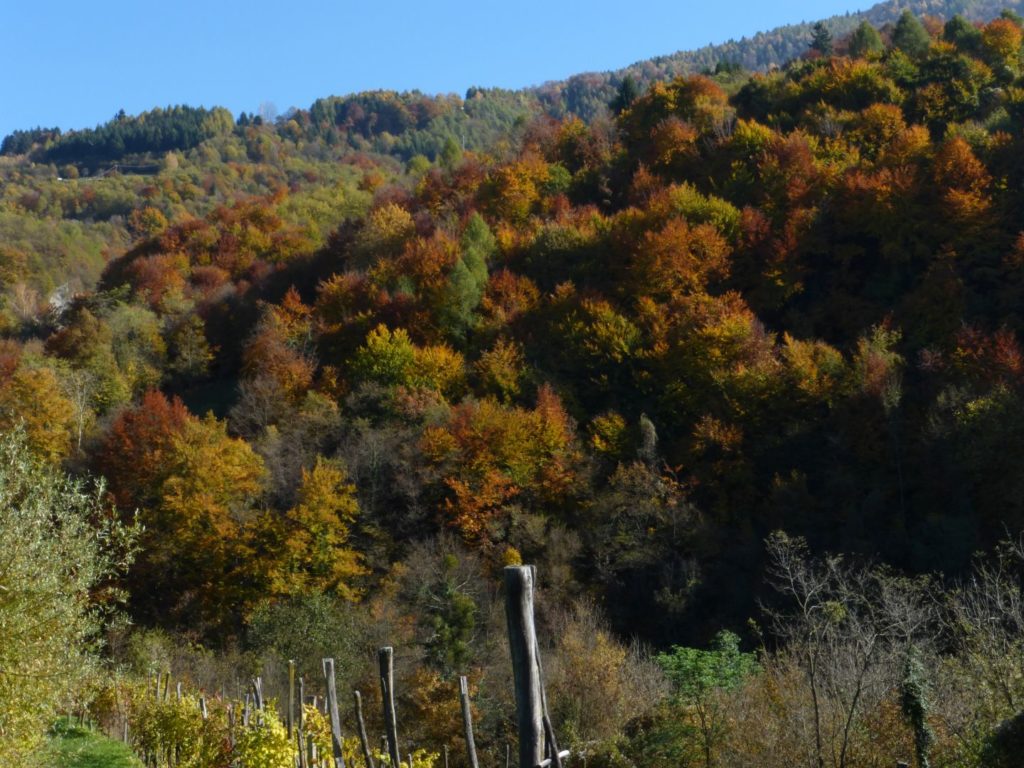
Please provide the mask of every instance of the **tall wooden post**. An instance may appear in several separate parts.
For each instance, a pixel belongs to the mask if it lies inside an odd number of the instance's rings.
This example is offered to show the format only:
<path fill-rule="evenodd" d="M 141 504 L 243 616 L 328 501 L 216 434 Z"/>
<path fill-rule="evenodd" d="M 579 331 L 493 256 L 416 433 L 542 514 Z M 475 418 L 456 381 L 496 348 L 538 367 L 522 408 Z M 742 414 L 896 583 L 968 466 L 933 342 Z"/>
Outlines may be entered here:
<path fill-rule="evenodd" d="M 378 656 L 384 717 L 388 747 L 388 751 L 392 768 L 401 768 L 401 762 L 398 744 L 397 727 L 397 720 L 394 699 L 394 688 L 393 647 L 384 647 L 379 649 Z"/>
<path fill-rule="evenodd" d="M 459 679 L 460 691 L 460 699 L 462 715 L 464 727 L 464 734 L 467 746 L 467 751 L 470 768 L 479 768 L 473 731 L 472 717 L 467 678 L 461 675 Z M 447 760 L 447 746 L 445 749 L 445 756 Z"/>
<path fill-rule="evenodd" d="M 509 566 L 504 569 L 505 598 L 509 640 L 513 669 L 517 714 L 519 745 L 519 768 L 536 768 L 544 758 L 544 740 L 543 711 L 540 672 L 536 662 L 538 655 L 533 603 L 534 581 L 534 570 L 528 566 Z"/>
<path fill-rule="evenodd" d="M 333 754 L 336 768 L 345 768 L 342 750 L 342 739 L 340 717 L 337 699 L 334 658 L 327 658 L 322 660 L 327 686 L 328 707 L 331 725 Z"/>
<path fill-rule="evenodd" d="M 357 690 L 353 691 L 354 705 L 359 738 L 366 768 L 375 768 L 370 749 L 362 709 L 361 693 Z"/>
<path fill-rule="evenodd" d="M 296 666 L 294 660 L 288 660 L 288 674 L 289 690 L 288 697 L 287 726 L 288 738 L 290 739 L 294 736 L 295 716 L 295 698 Z"/>

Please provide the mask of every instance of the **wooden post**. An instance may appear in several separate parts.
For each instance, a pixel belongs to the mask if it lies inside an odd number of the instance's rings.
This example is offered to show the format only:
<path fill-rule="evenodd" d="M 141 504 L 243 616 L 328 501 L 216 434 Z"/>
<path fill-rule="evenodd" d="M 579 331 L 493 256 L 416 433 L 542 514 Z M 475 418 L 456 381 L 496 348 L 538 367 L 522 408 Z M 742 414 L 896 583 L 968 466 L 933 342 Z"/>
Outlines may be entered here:
<path fill-rule="evenodd" d="M 203 721 L 204 720 L 208 719 L 208 710 L 207 703 L 205 697 L 201 696 L 199 699 L 199 707 Z"/>
<path fill-rule="evenodd" d="M 540 768 L 548 768 L 548 766 L 553 766 L 553 768 L 562 768 L 562 760 L 569 756 L 569 751 L 565 751 L 559 752 L 558 746 L 554 731 L 548 713 L 543 714 L 543 722 L 549 756 L 540 764 Z"/>
<path fill-rule="evenodd" d="M 295 720 L 295 711 L 294 707 L 295 701 L 295 692 L 296 674 L 295 661 L 290 659 L 288 663 L 289 690 L 288 697 L 287 724 L 287 731 L 289 739 L 293 737 Z"/>
<path fill-rule="evenodd" d="M 252 684 L 255 710 L 263 711 L 264 706 L 262 677 L 258 676 L 252 679 Z"/>
<path fill-rule="evenodd" d="M 182 686 L 182 682 L 178 681 L 176 685 L 176 700 L 180 702 L 183 696 Z"/>
<path fill-rule="evenodd" d="M 479 768 L 473 732 L 472 715 L 469 695 L 468 682 L 466 676 L 460 676 L 459 680 L 461 709 L 464 727 L 464 731 L 470 768 Z M 445 757 L 447 762 L 447 747 L 445 747 Z"/>
<path fill-rule="evenodd" d="M 336 768 L 345 768 L 342 752 L 342 738 L 340 718 L 336 691 L 335 666 L 333 658 L 326 658 L 322 660 L 323 670 L 326 679 L 328 704 L 331 726 L 333 755 L 335 760 Z"/>
<path fill-rule="evenodd" d="M 534 573 L 530 566 L 509 566 L 504 569 L 505 597 L 509 642 L 512 660 L 516 700 L 519 744 L 519 768 L 536 768 L 544 758 L 544 737 L 542 695 L 539 669 L 536 662 L 538 655 L 533 605 Z"/>
<path fill-rule="evenodd" d="M 302 732 L 300 731 L 295 734 L 295 745 L 296 745 L 299 768 L 309 768 L 305 748 L 305 743 Z"/>
<path fill-rule="evenodd" d="M 384 647 L 379 649 L 378 656 L 381 685 L 383 709 L 389 755 L 392 768 L 401 768 L 401 760 L 398 746 L 397 725 L 393 686 L 394 681 L 393 652 L 393 647 Z"/>
<path fill-rule="evenodd" d="M 361 694 L 357 689 L 353 693 L 355 712 L 359 737 L 365 764 L 365 768 L 375 768 L 369 746 L 362 709 Z"/>
<path fill-rule="evenodd" d="M 250 724 L 250 711 L 251 695 L 247 692 L 245 696 L 243 711 L 242 722 L 243 728 L 248 728 Z"/>
<path fill-rule="evenodd" d="M 443 762 L 444 768 L 449 768 L 448 751 L 448 746 L 443 744 Z"/>
<path fill-rule="evenodd" d="M 302 734 L 304 727 L 304 710 L 305 698 L 304 677 L 300 676 L 299 679 L 299 706 L 297 722 L 297 731 Z"/>
<path fill-rule="evenodd" d="M 163 674 L 163 701 L 167 701 L 169 699 L 170 677 L 170 672 L 168 671 Z"/>

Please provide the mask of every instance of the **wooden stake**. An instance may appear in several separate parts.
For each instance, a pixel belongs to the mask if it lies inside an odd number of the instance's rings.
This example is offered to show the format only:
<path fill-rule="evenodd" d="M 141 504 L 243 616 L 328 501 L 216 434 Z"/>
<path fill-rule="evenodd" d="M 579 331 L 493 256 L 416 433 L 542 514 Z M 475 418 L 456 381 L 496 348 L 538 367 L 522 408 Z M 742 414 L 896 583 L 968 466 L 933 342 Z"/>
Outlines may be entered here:
<path fill-rule="evenodd" d="M 361 694 L 357 689 L 353 693 L 355 712 L 359 737 L 365 764 L 365 768 L 375 768 L 369 746 L 365 725 L 362 709 Z"/>
<path fill-rule="evenodd" d="M 378 656 L 384 716 L 388 746 L 388 751 L 392 768 L 401 768 L 401 762 L 398 745 L 397 726 L 397 720 L 394 699 L 393 684 L 394 680 L 393 647 L 384 647 L 379 649 Z"/>
<path fill-rule="evenodd" d="M 305 743 L 303 735 L 301 731 L 296 733 L 295 740 L 298 758 L 299 768 L 309 768 L 305 747 Z"/>
<path fill-rule="evenodd" d="M 466 676 L 460 676 L 459 680 L 460 690 L 460 699 L 462 715 L 464 727 L 464 731 L 470 768 L 479 768 L 473 732 L 472 715 L 469 695 L 468 682 Z M 447 747 L 445 747 L 446 768 L 447 768 Z"/>
<path fill-rule="evenodd" d="M 336 690 L 334 658 L 324 658 L 322 664 L 327 686 L 327 697 L 331 726 L 333 754 L 337 768 L 345 768 L 342 752 L 342 738 L 340 718 Z"/>
<path fill-rule="evenodd" d="M 295 691 L 296 675 L 295 660 L 288 660 L 289 692 L 287 718 L 287 731 L 289 739 L 293 737 L 295 721 Z"/>
<path fill-rule="evenodd" d="M 538 655 L 533 605 L 534 575 L 533 569 L 528 566 L 508 566 L 504 570 L 506 612 L 514 678 L 519 741 L 519 768 L 536 768 L 544 758 L 544 736 L 542 694 L 539 670 L 536 661 Z"/>

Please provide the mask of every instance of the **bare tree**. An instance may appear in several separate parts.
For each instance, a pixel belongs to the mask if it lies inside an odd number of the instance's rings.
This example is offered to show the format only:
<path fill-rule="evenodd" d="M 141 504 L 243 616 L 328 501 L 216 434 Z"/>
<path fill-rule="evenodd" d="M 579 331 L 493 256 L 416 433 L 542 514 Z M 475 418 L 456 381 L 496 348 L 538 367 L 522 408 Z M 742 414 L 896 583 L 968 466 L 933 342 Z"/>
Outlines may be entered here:
<path fill-rule="evenodd" d="M 945 661 L 936 699 L 944 730 L 954 735 L 961 744 L 968 749 L 1003 723 L 1020 714 L 1024 708 L 1024 558 L 1024 539 L 1003 542 L 992 556 L 977 559 L 969 576 L 952 589 L 943 616 L 945 635 L 953 652 Z"/>
<path fill-rule="evenodd" d="M 778 532 L 768 538 L 769 580 L 787 605 L 766 610 L 771 628 L 803 670 L 812 709 L 814 766 L 821 768 L 829 765 L 844 768 L 849 765 L 851 741 L 863 716 L 875 707 L 899 685 L 906 655 L 913 644 L 926 649 L 936 620 L 936 609 L 928 580 L 903 578 L 882 567 L 849 565 L 841 556 L 829 555 L 819 559 L 810 558 L 805 542 Z"/>

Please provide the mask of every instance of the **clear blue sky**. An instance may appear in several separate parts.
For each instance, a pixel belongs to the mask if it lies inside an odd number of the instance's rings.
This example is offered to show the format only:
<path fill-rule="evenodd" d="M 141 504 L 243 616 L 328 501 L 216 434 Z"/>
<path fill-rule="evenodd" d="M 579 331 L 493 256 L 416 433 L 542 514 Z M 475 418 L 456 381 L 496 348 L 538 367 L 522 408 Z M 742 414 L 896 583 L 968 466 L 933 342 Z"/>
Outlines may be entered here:
<path fill-rule="evenodd" d="M 91 0 L 8 0 L 0 17 L 0 137 L 17 128 L 57 125 L 63 129 L 89 127 L 107 120 L 122 108 L 129 113 L 179 103 L 253 111 L 263 102 L 273 102 L 281 113 L 290 106 L 307 107 L 318 97 L 377 88 L 462 93 L 471 85 L 518 88 L 587 71 L 613 70 L 638 60 L 747 35 L 773 27 L 868 7 L 872 0 L 733 0 L 726 2 L 687 0 L 511 1 L 471 0 L 360 0 Z"/>

